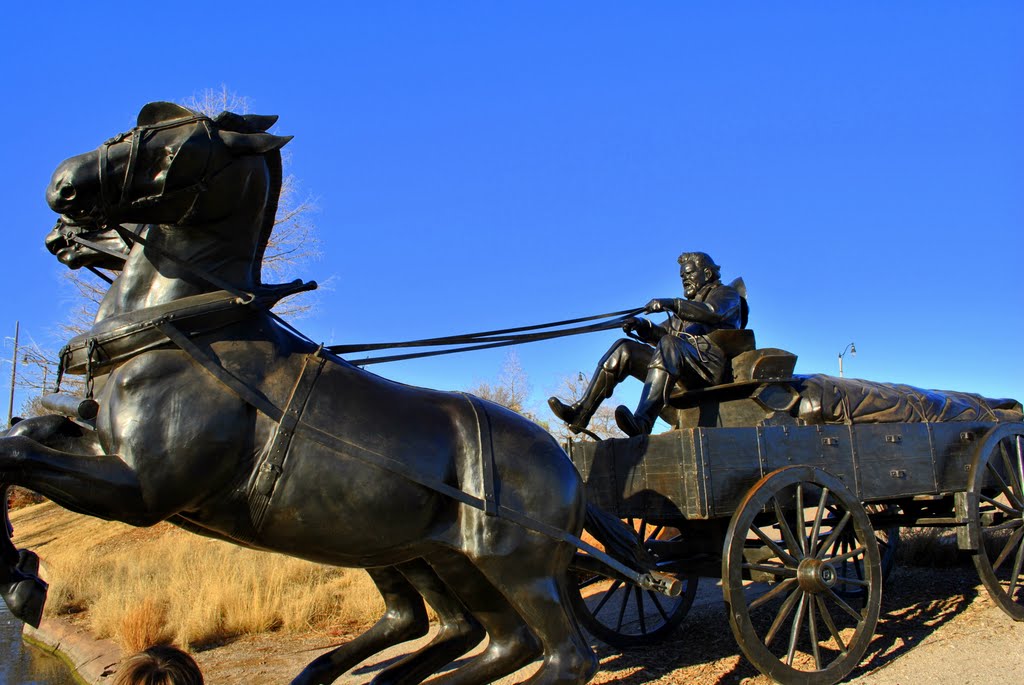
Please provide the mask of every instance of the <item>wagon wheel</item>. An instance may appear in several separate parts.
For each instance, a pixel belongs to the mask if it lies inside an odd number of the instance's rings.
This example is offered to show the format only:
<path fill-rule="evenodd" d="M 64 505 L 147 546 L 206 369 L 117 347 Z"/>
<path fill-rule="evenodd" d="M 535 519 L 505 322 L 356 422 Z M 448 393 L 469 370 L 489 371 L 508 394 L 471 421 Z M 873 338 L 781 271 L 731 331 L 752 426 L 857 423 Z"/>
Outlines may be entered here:
<path fill-rule="evenodd" d="M 625 580 L 585 571 L 576 571 L 570 575 L 569 596 L 576 617 L 591 634 L 611 646 L 622 649 L 654 644 L 667 638 L 678 628 L 693 602 L 697 587 L 697 576 L 676 576 L 684 586 L 679 596 L 670 597 L 654 591 L 644 589 Z M 656 540 L 665 541 L 665 536 L 676 530 L 649 523 L 643 519 L 626 519 L 625 524 L 636 532 L 637 540 L 645 543 Z M 655 569 L 674 575 L 671 571 L 664 570 L 673 563 L 671 559 L 657 559 Z M 680 536 L 676 535 L 668 539 L 677 540 Z"/>
<path fill-rule="evenodd" d="M 723 588 L 732 630 L 742 650 L 759 670 L 785 685 L 830 685 L 843 679 L 862 659 L 873 636 L 881 605 L 881 562 L 875 535 L 864 507 L 839 479 L 809 466 L 784 467 L 762 478 L 748 493 L 733 516 L 727 532 L 723 565 Z M 864 578 L 842 576 L 840 570 L 844 562 L 860 563 Z M 764 594 L 750 594 L 754 588 L 744 586 L 745 579 L 765 581 L 771 584 Z M 846 599 L 835 589 L 853 586 L 864 589 L 861 599 Z M 837 541 L 849 529 L 856 546 L 838 553 Z"/>
<path fill-rule="evenodd" d="M 881 562 L 881 571 L 883 582 L 887 581 L 895 565 L 897 552 L 900 540 L 900 526 L 893 525 L 881 530 L 874 531 L 879 550 Z M 842 561 L 835 569 L 840 576 L 864 580 L 865 576 L 862 559 L 858 558 Z M 829 552 L 834 556 L 841 556 L 857 547 L 855 536 L 851 529 L 846 529 L 833 544 L 833 549 Z M 865 587 L 859 584 L 838 583 L 833 589 L 843 599 L 862 599 L 866 593 Z M 869 516 L 884 514 L 895 514 L 900 507 L 893 505 L 872 503 L 863 505 Z M 827 517 L 836 523 L 841 517 L 841 513 L 831 510 Z"/>
<path fill-rule="evenodd" d="M 971 479 L 967 495 L 969 539 L 979 543 L 974 555 L 974 562 L 983 583 L 995 602 L 1016 621 L 1024 621 L 1024 519 L 1024 424 L 998 426 L 981 444 L 972 466 Z"/>

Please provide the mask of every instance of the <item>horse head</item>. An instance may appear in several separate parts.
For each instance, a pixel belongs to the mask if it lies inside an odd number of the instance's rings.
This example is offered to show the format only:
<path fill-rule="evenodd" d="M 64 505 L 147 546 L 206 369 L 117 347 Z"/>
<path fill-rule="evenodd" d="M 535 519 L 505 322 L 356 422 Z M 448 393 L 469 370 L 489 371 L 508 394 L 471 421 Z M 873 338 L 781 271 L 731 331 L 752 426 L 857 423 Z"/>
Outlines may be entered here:
<path fill-rule="evenodd" d="M 225 214 L 224 196 L 216 190 L 238 183 L 242 165 L 235 163 L 248 156 L 261 155 L 280 149 L 292 137 L 279 137 L 261 131 L 276 122 L 276 117 L 243 116 L 227 113 L 211 118 L 172 103 L 156 102 L 143 106 L 134 129 L 110 138 L 95 150 L 68 159 L 57 167 L 47 191 L 47 202 L 68 224 L 125 222 L 182 225 L 214 220 Z"/>
<path fill-rule="evenodd" d="M 83 263 L 97 257 L 69 247 L 67 239 L 95 233 L 120 224 L 130 224 L 205 230 L 179 231 L 176 238 L 163 237 L 164 246 L 176 240 L 179 247 L 186 241 L 233 245 L 231 258 L 250 264 L 245 280 L 258 282 L 260 261 L 272 226 L 280 187 L 280 148 L 292 138 L 265 133 L 278 117 L 224 113 L 212 118 L 172 103 L 156 102 L 143 106 L 134 128 L 111 138 L 92 151 L 69 158 L 58 166 L 47 189 L 47 203 L 61 216 L 59 234 L 47 238 L 48 247 L 71 267 L 78 257 Z"/>

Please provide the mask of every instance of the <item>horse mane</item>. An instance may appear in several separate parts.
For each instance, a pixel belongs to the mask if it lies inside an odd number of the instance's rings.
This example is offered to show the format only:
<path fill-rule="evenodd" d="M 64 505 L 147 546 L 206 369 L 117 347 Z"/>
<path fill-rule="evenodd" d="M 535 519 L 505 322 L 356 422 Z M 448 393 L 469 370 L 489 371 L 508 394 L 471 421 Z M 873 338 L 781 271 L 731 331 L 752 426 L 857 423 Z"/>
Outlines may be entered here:
<path fill-rule="evenodd" d="M 268 198 L 263 217 L 263 223 L 260 227 L 252 270 L 253 283 L 262 286 L 262 265 L 267 245 L 276 223 L 276 216 L 283 184 L 283 168 L 281 152 L 279 148 L 264 154 L 269 176 Z M 278 117 L 274 115 L 241 115 L 225 111 L 213 118 L 213 122 L 218 128 L 239 133 L 263 133 L 275 123 Z"/>

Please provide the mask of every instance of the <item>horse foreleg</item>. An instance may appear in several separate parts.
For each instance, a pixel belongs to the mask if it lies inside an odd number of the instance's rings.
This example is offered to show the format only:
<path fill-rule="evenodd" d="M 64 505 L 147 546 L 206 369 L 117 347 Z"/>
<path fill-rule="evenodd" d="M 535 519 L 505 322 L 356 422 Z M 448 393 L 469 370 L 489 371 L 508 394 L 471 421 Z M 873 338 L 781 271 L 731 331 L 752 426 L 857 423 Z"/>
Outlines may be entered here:
<path fill-rule="evenodd" d="M 3 532 L 0 541 L 0 595 L 14 616 L 35 627 L 39 626 L 48 588 L 47 584 L 38 578 L 38 557 L 32 552 L 25 550 L 18 551 L 11 542 L 12 527 L 8 515 L 8 486 L 4 485 L 0 487 L 0 526 Z"/>
<path fill-rule="evenodd" d="M 146 510 L 139 485 L 133 471 L 118 459 L 93 454 L 75 455 L 47 447 L 24 435 L 11 435 L 19 426 L 15 426 L 6 437 L 0 438 L 0 494 L 3 504 L 3 519 L 0 532 L 0 594 L 13 615 L 34 626 L 38 626 L 45 602 L 47 586 L 38 576 L 38 560 L 34 553 L 16 549 L 11 540 L 12 529 L 6 513 L 8 485 L 21 485 L 48 497 L 64 507 L 92 515 L 129 521 L 148 520 L 142 515 Z"/>
<path fill-rule="evenodd" d="M 134 470 L 118 457 L 99 454 L 65 452 L 42 444 L 24 435 L 11 435 L 0 439 L 0 483 L 25 487 L 45 496 L 67 509 L 106 519 L 118 520 L 135 525 L 151 525 L 169 516 L 175 511 L 157 511 L 145 501 L 140 483 Z"/>
<path fill-rule="evenodd" d="M 326 685 L 367 658 L 391 646 L 424 636 L 429 630 L 429 621 L 422 597 L 396 566 L 367 569 L 385 602 L 385 613 L 370 629 L 355 639 L 315 659 L 293 680 L 291 685 Z"/>

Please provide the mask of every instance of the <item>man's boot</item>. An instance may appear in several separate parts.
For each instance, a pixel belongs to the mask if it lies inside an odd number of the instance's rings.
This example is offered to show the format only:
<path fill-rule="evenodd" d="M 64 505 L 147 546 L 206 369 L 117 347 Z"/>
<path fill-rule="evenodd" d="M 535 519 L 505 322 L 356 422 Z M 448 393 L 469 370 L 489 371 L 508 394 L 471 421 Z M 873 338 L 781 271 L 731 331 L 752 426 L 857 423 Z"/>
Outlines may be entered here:
<path fill-rule="evenodd" d="M 578 433 L 585 429 L 593 415 L 604 399 L 611 396 L 617 382 L 615 374 L 600 366 L 582 398 L 577 402 L 570 405 L 565 404 L 556 397 L 550 397 L 547 402 L 552 411 L 560 420 L 564 421 L 573 433 Z"/>
<path fill-rule="evenodd" d="M 622 404 L 615 411 L 616 422 L 620 429 L 631 437 L 643 434 L 650 434 L 654 424 L 664 406 L 670 379 L 668 372 L 659 368 L 650 368 L 635 414 Z"/>

